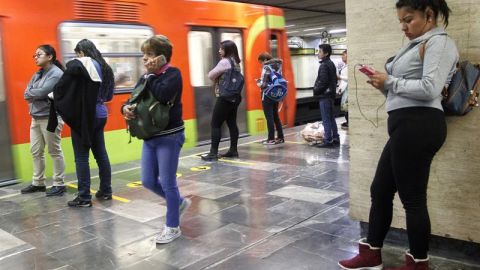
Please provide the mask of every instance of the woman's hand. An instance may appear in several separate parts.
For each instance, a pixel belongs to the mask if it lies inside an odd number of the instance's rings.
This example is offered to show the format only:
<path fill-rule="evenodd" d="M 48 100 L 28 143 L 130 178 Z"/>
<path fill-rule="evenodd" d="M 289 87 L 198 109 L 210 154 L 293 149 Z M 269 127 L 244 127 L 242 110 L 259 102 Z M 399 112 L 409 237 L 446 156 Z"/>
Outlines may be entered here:
<path fill-rule="evenodd" d="M 148 59 L 144 64 L 144 65 L 148 73 L 154 73 L 160 69 L 164 64 L 165 66 L 164 56 L 160 55 L 154 58 L 150 59 Z"/>
<path fill-rule="evenodd" d="M 134 111 L 135 107 L 134 105 L 125 105 L 122 110 L 123 116 L 124 114 L 124 119 L 129 120 L 131 120 L 135 118 L 136 116 Z"/>
<path fill-rule="evenodd" d="M 367 82 L 377 89 L 383 91 L 385 82 L 387 80 L 388 76 L 388 74 L 379 72 L 375 72 L 375 74 L 370 76 L 369 75 L 369 79 Z"/>

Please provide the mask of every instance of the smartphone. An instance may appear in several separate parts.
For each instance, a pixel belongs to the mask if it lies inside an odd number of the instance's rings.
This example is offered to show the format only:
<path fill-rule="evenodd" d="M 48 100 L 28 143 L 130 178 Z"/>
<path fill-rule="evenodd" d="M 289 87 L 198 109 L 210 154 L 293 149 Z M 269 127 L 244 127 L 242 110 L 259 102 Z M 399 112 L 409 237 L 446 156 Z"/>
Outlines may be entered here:
<path fill-rule="evenodd" d="M 162 66 L 166 64 L 167 62 L 166 57 L 164 55 L 160 55 L 158 56 L 153 59 L 156 59 L 154 60 L 158 62 L 158 66 Z"/>
<path fill-rule="evenodd" d="M 374 75 L 376 73 L 375 69 L 372 68 L 372 67 L 365 65 L 361 65 L 360 69 L 358 70 L 368 76 Z"/>

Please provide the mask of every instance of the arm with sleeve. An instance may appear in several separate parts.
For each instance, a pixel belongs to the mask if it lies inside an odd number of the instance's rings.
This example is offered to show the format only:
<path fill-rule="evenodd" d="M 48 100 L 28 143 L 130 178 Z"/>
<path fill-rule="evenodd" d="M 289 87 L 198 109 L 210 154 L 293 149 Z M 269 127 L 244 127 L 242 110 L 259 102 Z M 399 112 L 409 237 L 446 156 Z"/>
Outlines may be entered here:
<path fill-rule="evenodd" d="M 156 99 L 165 104 L 173 99 L 173 97 L 179 93 L 182 87 L 182 80 L 181 75 L 178 69 L 169 68 L 165 73 L 160 76 L 155 78 L 151 82 L 147 83 L 150 84 L 150 90 Z"/>
<path fill-rule="evenodd" d="M 324 64 L 322 63 L 319 68 L 318 75 L 317 80 L 316 78 L 315 84 L 313 89 L 314 93 L 314 95 L 320 95 L 324 93 L 329 86 L 329 82 L 328 80 L 329 76 L 328 71 L 328 67 Z"/>
<path fill-rule="evenodd" d="M 212 69 L 208 74 L 208 78 L 213 81 L 214 81 L 226 71 L 230 69 L 231 67 L 231 65 L 228 59 L 224 58 L 217 63 L 217 64 L 214 69 Z"/>
<path fill-rule="evenodd" d="M 25 94 L 25 98 L 28 99 L 43 99 L 47 98 L 48 94 L 53 91 L 54 87 L 57 83 L 59 80 L 61 76 L 50 76 L 52 77 L 46 78 L 46 79 L 42 86 L 38 88 L 32 88 L 30 84 L 29 85 L 26 90 Z"/>
<path fill-rule="evenodd" d="M 394 77 L 393 75 L 389 75 L 385 83 L 385 89 L 384 93 L 391 90 L 394 94 L 412 99 L 423 101 L 428 101 L 434 99 L 439 96 L 446 83 L 449 76 L 452 72 L 452 67 L 454 67 L 458 59 L 458 55 L 452 52 L 457 49 L 451 47 L 446 35 L 432 38 L 426 43 L 425 52 L 423 63 L 423 71 L 421 79 L 411 79 Z"/>

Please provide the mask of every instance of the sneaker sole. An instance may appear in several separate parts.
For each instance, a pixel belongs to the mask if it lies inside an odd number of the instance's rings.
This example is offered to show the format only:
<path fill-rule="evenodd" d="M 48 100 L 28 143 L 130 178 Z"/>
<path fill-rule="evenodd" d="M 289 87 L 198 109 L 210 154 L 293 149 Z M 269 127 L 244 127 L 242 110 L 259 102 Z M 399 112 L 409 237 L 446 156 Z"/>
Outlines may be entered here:
<path fill-rule="evenodd" d="M 177 235 L 175 235 L 175 237 L 165 240 L 161 240 L 155 239 L 155 242 L 158 244 L 167 244 L 173 241 L 181 236 L 181 232 Z"/>
<path fill-rule="evenodd" d="M 84 205 L 70 205 L 66 204 L 70 207 L 81 208 L 92 207 L 92 206 L 91 202 L 90 204 Z"/>
<path fill-rule="evenodd" d="M 352 268 L 348 268 L 344 266 L 342 266 L 339 262 L 338 264 L 342 269 L 349 270 L 382 270 L 383 268 L 383 264 L 379 265 L 380 266 L 368 267 Z"/>

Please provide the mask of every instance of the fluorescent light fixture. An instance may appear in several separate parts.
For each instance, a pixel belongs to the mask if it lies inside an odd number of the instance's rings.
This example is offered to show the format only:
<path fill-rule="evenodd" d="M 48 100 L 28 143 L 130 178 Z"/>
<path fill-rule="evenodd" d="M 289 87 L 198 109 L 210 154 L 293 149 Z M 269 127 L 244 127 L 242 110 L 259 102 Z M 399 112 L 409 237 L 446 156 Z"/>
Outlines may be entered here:
<path fill-rule="evenodd" d="M 335 30 L 330 30 L 329 32 L 330 34 L 341 33 L 347 32 L 347 29 L 333 29 Z"/>
<path fill-rule="evenodd" d="M 300 32 L 297 30 L 293 30 L 295 31 L 287 31 L 286 33 L 288 34 Z"/>
<path fill-rule="evenodd" d="M 290 25 L 286 25 L 285 28 L 287 28 L 295 26 L 296 25 L 292 24 Z"/>
<path fill-rule="evenodd" d="M 316 33 L 310 33 L 302 35 L 304 36 L 320 35 L 319 36 L 321 35 L 321 32 L 314 32 Z"/>
<path fill-rule="evenodd" d="M 319 27 L 315 28 L 311 28 L 302 30 L 306 32 L 309 31 L 313 31 L 318 30 L 325 29 L 325 27 Z"/>

